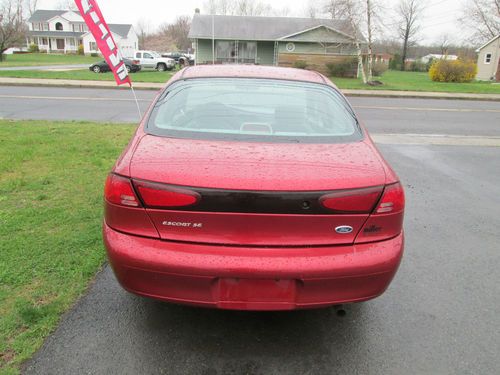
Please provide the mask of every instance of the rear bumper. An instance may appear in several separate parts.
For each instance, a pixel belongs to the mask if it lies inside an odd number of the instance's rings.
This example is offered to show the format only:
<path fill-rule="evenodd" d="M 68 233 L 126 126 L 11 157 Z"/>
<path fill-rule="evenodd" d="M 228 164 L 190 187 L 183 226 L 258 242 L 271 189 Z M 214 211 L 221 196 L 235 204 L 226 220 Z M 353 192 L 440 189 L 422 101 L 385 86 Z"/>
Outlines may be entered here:
<path fill-rule="evenodd" d="M 103 233 L 109 259 L 116 276 L 121 285 L 130 292 L 162 300 L 208 307 L 249 310 L 283 310 L 320 307 L 362 301 L 377 297 L 385 291 L 397 271 L 403 253 L 404 241 L 403 233 L 390 240 L 360 245 L 304 248 L 258 248 L 205 245 L 171 242 L 128 235 L 116 231 L 104 224 Z"/>

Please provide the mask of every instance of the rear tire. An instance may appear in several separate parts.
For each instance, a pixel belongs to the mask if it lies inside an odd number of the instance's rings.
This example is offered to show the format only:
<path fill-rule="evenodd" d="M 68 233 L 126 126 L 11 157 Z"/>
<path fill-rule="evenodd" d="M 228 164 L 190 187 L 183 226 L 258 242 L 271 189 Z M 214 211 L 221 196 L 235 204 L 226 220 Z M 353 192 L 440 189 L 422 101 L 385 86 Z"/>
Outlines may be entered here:
<path fill-rule="evenodd" d="M 94 66 L 92 70 L 93 70 L 94 73 L 99 73 L 101 72 L 101 68 L 97 65 L 95 66 Z"/>
<path fill-rule="evenodd" d="M 129 74 L 131 71 L 131 67 L 127 65 L 126 64 L 126 69 Z"/>
<path fill-rule="evenodd" d="M 167 70 L 167 68 L 166 64 L 162 63 L 161 63 L 157 65 L 157 70 L 161 72 L 163 72 Z"/>

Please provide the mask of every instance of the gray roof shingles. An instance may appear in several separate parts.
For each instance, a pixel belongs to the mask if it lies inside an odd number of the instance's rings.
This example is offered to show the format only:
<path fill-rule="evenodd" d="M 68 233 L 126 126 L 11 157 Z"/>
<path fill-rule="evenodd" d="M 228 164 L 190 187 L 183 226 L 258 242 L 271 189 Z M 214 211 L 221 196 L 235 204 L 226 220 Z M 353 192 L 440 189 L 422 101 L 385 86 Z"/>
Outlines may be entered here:
<path fill-rule="evenodd" d="M 273 41 L 294 34 L 320 26 L 325 26 L 331 28 L 347 35 L 353 36 L 354 32 L 348 20 L 319 19 L 305 18 L 277 17 L 245 16 L 230 16 L 214 15 L 214 36 L 219 39 L 252 40 Z M 193 18 L 191 28 L 189 34 L 189 38 L 195 39 L 212 38 L 212 15 L 207 15 L 195 14 Z"/>
<path fill-rule="evenodd" d="M 36 10 L 33 14 L 28 20 L 28 22 L 46 22 L 54 17 L 63 15 L 65 13 L 69 10 Z M 82 35 L 85 33 L 79 33 L 60 31 L 31 31 L 29 35 L 51 36 L 72 37 L 77 37 Z M 131 24 L 107 24 L 112 32 L 124 38 L 127 36 L 132 26 Z M 78 10 L 73 12 L 79 14 Z"/>
<path fill-rule="evenodd" d="M 127 37 L 128 34 L 133 25 L 129 24 L 108 24 L 109 28 L 111 31 L 112 32 L 123 37 L 123 38 Z"/>
<path fill-rule="evenodd" d="M 28 22 L 45 22 L 51 19 L 56 16 L 60 16 L 69 11 L 67 10 L 43 10 L 39 9 L 34 12 L 32 16 L 28 19 Z M 80 12 L 75 12 L 78 13 Z"/>

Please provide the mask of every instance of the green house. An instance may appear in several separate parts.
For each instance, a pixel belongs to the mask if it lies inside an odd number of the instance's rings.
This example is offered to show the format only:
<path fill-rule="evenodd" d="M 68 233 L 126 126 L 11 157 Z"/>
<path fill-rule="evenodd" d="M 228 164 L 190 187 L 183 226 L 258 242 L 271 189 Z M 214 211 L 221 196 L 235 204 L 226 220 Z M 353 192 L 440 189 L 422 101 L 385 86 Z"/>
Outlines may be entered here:
<path fill-rule="evenodd" d="M 245 16 L 204 15 L 196 13 L 193 18 L 189 35 L 196 53 L 195 64 L 202 64 L 255 64 L 285 66 L 292 66 L 306 63 L 308 68 L 325 72 L 327 63 L 349 59 L 357 56 L 357 51 L 354 43 L 357 37 L 361 44 L 365 44 L 365 40 L 359 31 L 352 28 L 350 22 L 343 20 L 302 18 Z"/>

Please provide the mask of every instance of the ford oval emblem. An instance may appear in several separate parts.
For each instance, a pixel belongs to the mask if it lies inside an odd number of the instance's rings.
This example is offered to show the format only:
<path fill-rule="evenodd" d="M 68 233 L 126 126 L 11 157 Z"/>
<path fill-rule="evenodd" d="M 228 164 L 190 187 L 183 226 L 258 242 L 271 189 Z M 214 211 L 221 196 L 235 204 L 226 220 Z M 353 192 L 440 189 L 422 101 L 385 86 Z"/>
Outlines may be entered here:
<path fill-rule="evenodd" d="M 343 226 L 339 226 L 335 228 L 335 231 L 340 234 L 347 234 L 352 232 L 353 231 L 353 227 L 345 225 Z"/>

